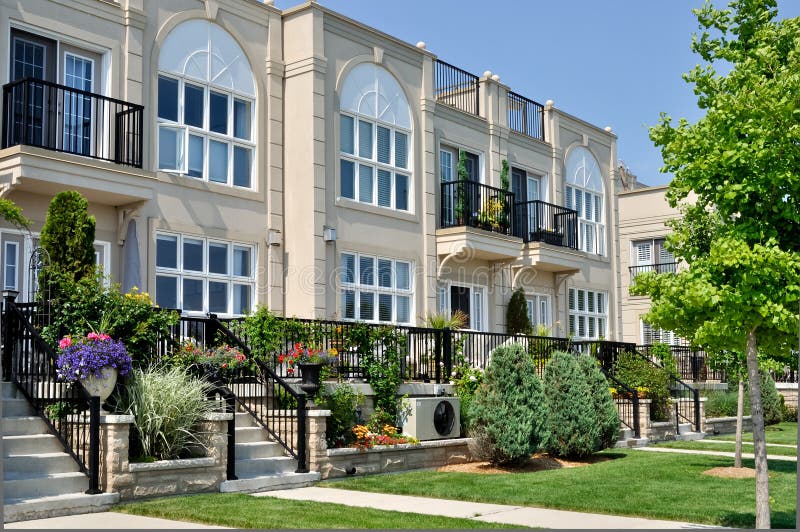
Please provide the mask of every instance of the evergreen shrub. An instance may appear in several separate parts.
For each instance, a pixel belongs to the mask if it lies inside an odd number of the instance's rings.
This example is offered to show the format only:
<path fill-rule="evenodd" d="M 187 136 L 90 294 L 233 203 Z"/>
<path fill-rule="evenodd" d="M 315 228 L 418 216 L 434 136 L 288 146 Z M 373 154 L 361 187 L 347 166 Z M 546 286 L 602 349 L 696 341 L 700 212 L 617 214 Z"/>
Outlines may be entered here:
<path fill-rule="evenodd" d="M 522 346 L 515 344 L 496 348 L 493 352 L 482 383 L 475 396 L 470 411 L 472 444 L 471 451 L 476 458 L 498 464 L 517 464 L 526 462 L 532 453 L 541 448 L 545 435 L 547 412 L 545 408 L 541 382 L 536 374 L 534 365 Z"/>
<path fill-rule="evenodd" d="M 619 438 L 620 422 L 618 411 L 610 391 L 608 381 L 601 371 L 595 358 L 586 355 L 578 357 L 578 363 L 586 381 L 597 418 L 597 425 L 599 429 L 599 438 L 594 445 L 595 451 L 613 447 Z"/>

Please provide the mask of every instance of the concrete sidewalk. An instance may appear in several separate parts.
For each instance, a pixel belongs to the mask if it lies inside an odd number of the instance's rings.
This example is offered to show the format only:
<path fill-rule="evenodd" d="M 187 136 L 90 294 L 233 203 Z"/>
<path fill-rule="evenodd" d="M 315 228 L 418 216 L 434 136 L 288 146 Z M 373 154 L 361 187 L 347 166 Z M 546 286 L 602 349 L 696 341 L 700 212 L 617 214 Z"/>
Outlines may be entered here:
<path fill-rule="evenodd" d="M 222 527 L 189 522 L 177 521 L 112 512 L 100 512 L 25 521 L 4 524 L 4 529 L 104 529 L 108 530 L 115 529 L 137 529 L 148 530 L 158 529 L 162 530 L 169 529 L 222 529 L 227 527 Z"/>
<path fill-rule="evenodd" d="M 674 448 L 666 447 L 655 447 L 645 447 L 631 448 L 636 451 L 655 452 L 669 453 L 690 454 L 727 457 L 735 458 L 735 452 L 719 451 Z M 768 461 L 797 461 L 797 456 L 775 455 L 767 455 Z M 742 459 L 754 459 L 754 454 L 742 452 Z"/>
<path fill-rule="evenodd" d="M 258 493 L 253 495 L 296 500 L 305 500 L 404 512 L 471 519 L 488 522 L 511 524 L 527 527 L 540 527 L 556 529 L 639 529 L 718 528 L 713 526 L 671 521 L 655 520 L 649 519 L 516 506 L 468 502 L 347 490 L 332 488 L 308 487 L 288 490 Z"/>

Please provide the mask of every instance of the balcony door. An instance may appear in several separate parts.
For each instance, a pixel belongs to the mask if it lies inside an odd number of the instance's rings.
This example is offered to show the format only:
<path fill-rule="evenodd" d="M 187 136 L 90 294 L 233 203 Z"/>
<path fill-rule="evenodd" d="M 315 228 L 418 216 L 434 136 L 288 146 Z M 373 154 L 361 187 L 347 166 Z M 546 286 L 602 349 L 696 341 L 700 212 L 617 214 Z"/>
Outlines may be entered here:
<path fill-rule="evenodd" d="M 525 171 L 517 168 L 512 168 L 512 179 L 511 183 L 516 202 L 527 202 L 523 209 L 519 210 L 519 217 L 518 222 L 524 233 L 530 233 L 537 232 L 542 222 L 539 218 L 540 214 L 538 209 L 531 202 L 540 200 L 541 181 L 539 177 L 532 175 Z"/>
<path fill-rule="evenodd" d="M 485 292 L 484 288 L 456 285 L 450 285 L 450 315 L 460 309 L 468 318 L 468 327 L 473 330 L 480 331 L 484 331 L 486 322 L 485 311 Z"/>
<path fill-rule="evenodd" d="M 90 155 L 90 150 L 92 134 L 92 97 L 77 91 L 95 92 L 95 60 L 76 53 L 65 52 L 63 59 L 63 85 L 76 91 L 65 91 L 63 99 L 63 126 L 62 149 L 69 152 L 84 155 Z"/>
<path fill-rule="evenodd" d="M 10 81 L 31 78 L 55 82 L 57 69 L 56 53 L 56 41 L 19 30 L 11 29 Z M 14 101 L 13 118 L 14 126 L 13 130 L 15 138 L 8 140 L 39 146 L 44 145 L 47 128 L 48 113 L 45 99 L 47 91 L 43 85 L 34 84 L 30 86 L 31 94 L 22 95 L 23 88 L 19 86 L 15 89 Z"/>

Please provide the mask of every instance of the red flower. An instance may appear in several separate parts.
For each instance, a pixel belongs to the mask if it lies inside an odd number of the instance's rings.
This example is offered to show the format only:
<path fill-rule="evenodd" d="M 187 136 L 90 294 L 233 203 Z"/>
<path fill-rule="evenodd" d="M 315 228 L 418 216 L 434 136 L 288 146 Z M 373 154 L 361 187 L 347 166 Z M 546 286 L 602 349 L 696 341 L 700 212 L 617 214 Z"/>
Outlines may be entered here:
<path fill-rule="evenodd" d="M 281 354 L 280 356 L 279 354 L 278 361 L 279 363 L 283 363 L 285 358 L 283 354 Z"/>

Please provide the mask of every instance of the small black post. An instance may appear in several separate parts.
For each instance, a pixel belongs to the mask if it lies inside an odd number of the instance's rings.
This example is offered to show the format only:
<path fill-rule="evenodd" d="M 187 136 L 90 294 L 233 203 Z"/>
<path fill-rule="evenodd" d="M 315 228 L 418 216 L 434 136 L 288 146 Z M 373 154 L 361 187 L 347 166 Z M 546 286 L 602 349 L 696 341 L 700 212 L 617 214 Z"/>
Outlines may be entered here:
<path fill-rule="evenodd" d="M 11 381 L 12 375 L 13 348 L 12 344 L 14 340 L 13 338 L 10 313 L 10 307 L 14 302 L 18 294 L 18 291 L 8 290 L 3 291 L 2 328 L 3 347 L 2 352 L 2 379 L 7 382 Z"/>
<path fill-rule="evenodd" d="M 700 411 L 699 404 L 700 406 L 699 394 L 699 390 L 696 388 L 692 388 L 693 393 L 694 405 L 694 417 L 695 431 L 700 433 Z"/>
<path fill-rule="evenodd" d="M 90 420 L 89 431 L 89 454 L 88 461 L 89 489 L 85 492 L 88 494 L 98 494 L 103 492 L 99 487 L 99 471 L 100 437 L 99 433 L 100 423 L 100 398 L 92 395 L 89 399 Z"/>
<path fill-rule="evenodd" d="M 233 418 L 228 421 L 227 457 L 226 474 L 227 480 L 237 480 L 238 478 L 236 474 L 236 455 L 235 446 L 236 442 L 235 437 L 236 411 L 236 396 L 231 393 L 225 393 L 225 399 L 227 406 L 226 410 L 233 414 Z"/>
<path fill-rule="evenodd" d="M 640 416 L 638 392 L 639 391 L 633 390 L 632 398 L 633 402 L 633 416 L 634 432 L 635 438 L 639 439 L 641 437 L 640 422 Z"/>
<path fill-rule="evenodd" d="M 307 414 L 306 406 L 307 404 L 307 398 L 305 392 L 300 391 L 298 394 L 297 418 L 298 430 L 297 453 L 298 467 L 295 473 L 309 473 L 307 453 L 307 432 L 306 428 Z"/>
<path fill-rule="evenodd" d="M 437 384 L 441 383 L 441 367 L 443 344 L 443 339 L 442 330 L 434 330 L 434 373 L 435 381 Z M 429 368 L 427 366 L 423 372 L 426 376 L 426 380 L 430 378 Z"/>
<path fill-rule="evenodd" d="M 212 348 L 216 346 L 216 339 L 219 328 L 218 325 L 217 315 L 212 313 L 208 313 L 207 317 L 204 321 L 205 329 L 205 348 Z"/>
<path fill-rule="evenodd" d="M 445 380 L 449 379 L 452 372 L 452 330 L 448 327 L 443 328 L 443 346 L 442 361 L 444 368 L 444 374 L 443 376 Z M 441 363 L 437 367 L 437 375 L 439 374 Z M 437 378 L 437 383 L 440 382 Z"/>

